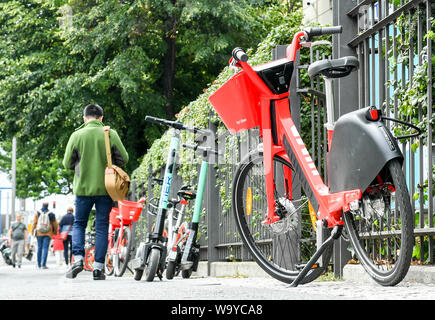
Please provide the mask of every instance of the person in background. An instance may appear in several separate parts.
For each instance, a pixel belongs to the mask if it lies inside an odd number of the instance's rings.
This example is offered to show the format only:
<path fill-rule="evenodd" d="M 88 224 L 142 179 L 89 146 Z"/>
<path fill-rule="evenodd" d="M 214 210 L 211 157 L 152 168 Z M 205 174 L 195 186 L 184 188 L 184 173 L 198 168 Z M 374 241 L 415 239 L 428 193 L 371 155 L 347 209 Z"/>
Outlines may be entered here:
<path fill-rule="evenodd" d="M 104 265 L 108 244 L 108 238 L 109 216 L 113 203 L 105 187 L 105 171 L 107 163 L 103 119 L 103 110 L 99 105 L 89 104 L 84 108 L 83 115 L 84 124 L 72 133 L 67 144 L 63 160 L 63 166 L 67 169 L 74 170 L 73 192 L 76 197 L 75 204 L 75 218 L 72 230 L 72 249 L 74 257 L 74 262 L 66 273 L 66 278 L 73 279 L 83 270 L 84 249 L 85 243 L 85 229 L 87 225 L 90 213 L 94 205 L 96 210 L 95 260 L 93 266 L 93 280 L 105 280 Z M 120 168 L 128 162 L 128 154 L 116 131 L 111 128 L 109 132 L 112 162 Z"/>
<path fill-rule="evenodd" d="M 53 235 L 56 235 L 58 230 L 58 224 L 55 216 L 53 212 L 49 212 L 47 201 L 42 206 L 41 210 L 36 212 L 34 218 L 32 226 L 32 234 L 36 235 L 37 241 L 37 264 L 38 268 L 47 269 L 49 268 L 46 265 L 50 242 Z M 42 223 L 45 219 L 45 215 L 48 215 L 48 230 L 41 228 L 44 226 Z"/>
<path fill-rule="evenodd" d="M 62 259 L 62 255 L 64 251 L 64 241 L 60 238 L 60 234 L 59 230 L 57 234 L 58 235 L 53 235 L 52 240 L 53 238 L 53 253 L 55 254 L 56 260 L 56 264 L 59 268 L 60 267 L 63 265 Z M 61 228 L 59 226 L 58 230 Z"/>
<path fill-rule="evenodd" d="M 70 265 L 72 257 L 72 228 L 74 221 L 74 216 L 73 214 L 74 210 L 71 206 L 67 208 L 67 213 L 62 217 L 59 224 L 60 232 L 60 233 L 68 231 L 68 235 L 67 237 L 63 242 L 63 246 L 65 263 L 67 266 Z"/>
<path fill-rule="evenodd" d="M 9 245 L 11 246 L 11 253 L 12 265 L 15 269 L 15 265 L 16 267 L 21 268 L 23 254 L 24 252 L 25 240 L 27 237 L 28 232 L 26 226 L 22 221 L 22 214 L 17 212 L 16 217 L 16 221 L 12 224 L 8 234 Z"/>

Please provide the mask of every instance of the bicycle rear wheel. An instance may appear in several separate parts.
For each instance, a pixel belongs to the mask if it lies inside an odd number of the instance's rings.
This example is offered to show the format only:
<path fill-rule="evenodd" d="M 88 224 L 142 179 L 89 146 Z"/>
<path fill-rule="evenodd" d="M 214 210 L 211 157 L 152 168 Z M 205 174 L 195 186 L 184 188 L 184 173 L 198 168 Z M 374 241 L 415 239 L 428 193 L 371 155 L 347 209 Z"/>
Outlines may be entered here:
<path fill-rule="evenodd" d="M 233 187 L 233 206 L 237 226 L 244 244 L 260 267 L 273 277 L 286 283 L 291 283 L 298 275 L 304 266 L 317 250 L 316 235 L 310 216 L 308 199 L 304 196 L 303 191 L 293 173 L 291 164 L 281 157 L 275 156 L 273 163 L 275 191 L 274 195 L 276 211 L 281 218 L 278 222 L 270 225 L 261 223 L 267 218 L 267 199 L 266 194 L 262 152 L 255 151 L 249 154 L 240 164 L 234 178 Z M 301 283 L 307 283 L 314 280 L 324 272 L 332 254 L 332 245 L 322 255 L 323 262 L 321 267 L 318 263 L 310 270 Z M 290 179 L 290 171 L 293 178 L 293 183 Z"/>
<path fill-rule="evenodd" d="M 410 199 L 404 175 L 398 160 L 394 159 L 388 163 L 364 192 L 362 196 L 362 205 L 358 211 L 344 213 L 344 220 L 351 243 L 360 262 L 372 278 L 380 284 L 386 286 L 392 286 L 397 284 L 405 277 L 410 265 L 414 242 L 413 230 L 414 222 Z"/>
<path fill-rule="evenodd" d="M 131 230 L 129 226 L 124 226 L 122 237 L 118 239 L 119 243 L 118 250 L 114 260 L 114 264 L 115 276 L 120 277 L 124 274 L 130 260 L 133 243 L 132 235 Z"/>

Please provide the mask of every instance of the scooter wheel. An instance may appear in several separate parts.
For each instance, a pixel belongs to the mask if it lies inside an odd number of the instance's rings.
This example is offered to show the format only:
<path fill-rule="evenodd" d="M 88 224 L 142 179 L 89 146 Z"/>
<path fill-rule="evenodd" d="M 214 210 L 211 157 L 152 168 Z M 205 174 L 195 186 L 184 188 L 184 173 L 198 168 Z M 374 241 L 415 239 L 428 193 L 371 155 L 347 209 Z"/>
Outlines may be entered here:
<path fill-rule="evenodd" d="M 193 271 L 192 269 L 186 269 L 188 270 L 183 270 L 182 273 L 182 278 L 187 279 L 189 279 Z"/>
<path fill-rule="evenodd" d="M 173 279 L 175 273 L 175 269 L 176 265 L 175 261 L 169 261 L 167 266 L 166 273 L 166 278 L 169 280 Z"/>
<path fill-rule="evenodd" d="M 147 263 L 145 270 L 146 276 L 146 281 L 150 281 L 149 282 L 153 281 L 158 269 L 160 258 L 160 250 L 156 248 L 152 248 L 148 256 Z"/>
<path fill-rule="evenodd" d="M 143 270 L 135 270 L 134 273 L 134 280 L 139 281 L 141 280 L 143 274 Z"/>

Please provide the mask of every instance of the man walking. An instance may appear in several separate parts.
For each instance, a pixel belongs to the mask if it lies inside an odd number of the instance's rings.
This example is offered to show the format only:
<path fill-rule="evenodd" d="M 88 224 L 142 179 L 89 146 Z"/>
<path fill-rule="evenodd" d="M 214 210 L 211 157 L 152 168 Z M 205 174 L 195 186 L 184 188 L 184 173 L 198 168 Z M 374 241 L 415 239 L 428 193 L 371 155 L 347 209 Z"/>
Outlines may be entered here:
<path fill-rule="evenodd" d="M 84 108 L 83 118 L 84 123 L 71 135 L 67 145 L 63 161 L 64 167 L 75 171 L 73 186 L 73 192 L 76 196 L 75 205 L 75 217 L 72 229 L 72 253 L 74 257 L 74 262 L 66 274 L 66 278 L 75 278 L 83 269 L 85 230 L 87 225 L 90 212 L 94 205 L 96 210 L 96 226 L 95 257 L 93 275 L 93 280 L 105 280 L 104 265 L 108 244 L 108 236 L 109 216 L 113 203 L 105 188 L 105 169 L 107 161 L 103 128 L 103 109 L 95 104 L 90 104 Z M 128 162 L 128 154 L 115 130 L 110 129 L 109 135 L 112 158 L 112 163 L 121 167 Z"/>
<path fill-rule="evenodd" d="M 12 265 L 15 269 L 15 266 L 21 268 L 23 253 L 24 252 L 25 240 L 28 234 L 27 228 L 23 222 L 22 224 L 22 217 L 21 213 L 16 213 L 16 219 L 17 221 L 12 224 L 10 229 L 8 233 L 9 244 L 11 245 L 11 251 Z"/>
<path fill-rule="evenodd" d="M 50 243 L 53 235 L 57 235 L 58 231 L 58 224 L 54 213 L 50 212 L 48 208 L 48 202 L 44 202 L 40 211 L 38 211 L 35 213 L 31 230 L 31 233 L 35 235 L 37 239 L 37 264 L 38 268 L 47 269 L 49 268 L 46 266 Z"/>

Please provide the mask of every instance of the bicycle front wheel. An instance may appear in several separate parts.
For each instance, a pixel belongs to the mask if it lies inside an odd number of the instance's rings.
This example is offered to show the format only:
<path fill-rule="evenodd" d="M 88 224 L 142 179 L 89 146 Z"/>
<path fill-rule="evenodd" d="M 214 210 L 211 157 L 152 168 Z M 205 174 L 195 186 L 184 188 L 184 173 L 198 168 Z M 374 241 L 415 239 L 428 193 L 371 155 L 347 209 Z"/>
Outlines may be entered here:
<path fill-rule="evenodd" d="M 364 192 L 362 196 L 362 205 L 359 210 L 344 214 L 344 220 L 351 243 L 360 262 L 372 278 L 380 284 L 386 286 L 392 286 L 397 284 L 405 277 L 410 265 L 414 242 L 413 230 L 414 222 L 410 199 L 404 175 L 398 160 L 394 159 L 388 163 Z"/>
<path fill-rule="evenodd" d="M 94 254 L 95 250 L 95 246 L 94 246 L 87 248 L 85 251 L 84 265 L 84 269 L 87 271 L 93 271 L 93 264 L 95 259 Z"/>
<path fill-rule="evenodd" d="M 281 157 L 275 156 L 273 162 L 275 192 L 274 196 L 276 212 L 281 218 L 278 222 L 271 224 L 263 224 L 267 216 L 267 201 L 263 162 L 263 153 L 256 151 L 248 155 L 240 164 L 234 178 L 233 187 L 233 205 L 236 222 L 242 240 L 252 256 L 262 269 L 275 278 L 286 283 L 292 283 L 317 249 L 316 235 L 310 215 L 309 202 L 303 191 L 299 182 L 295 179 L 294 172 L 290 163 Z M 332 254 L 332 245 L 322 255 L 323 262 L 321 267 L 318 263 L 309 271 L 301 283 L 307 283 L 314 280 L 324 272 Z"/>
<path fill-rule="evenodd" d="M 116 241 L 116 239 L 117 229 L 114 229 L 112 224 L 110 224 L 108 233 L 109 235 L 109 244 L 105 259 L 105 274 L 109 276 L 113 275 L 114 271 L 114 258 L 112 254 L 112 251 L 113 245 Z"/>
<path fill-rule="evenodd" d="M 118 239 L 119 243 L 118 250 L 116 257 L 114 261 L 115 276 L 120 277 L 124 274 L 130 260 L 133 243 L 131 230 L 129 226 L 125 226 L 123 232 L 122 237 Z"/>

